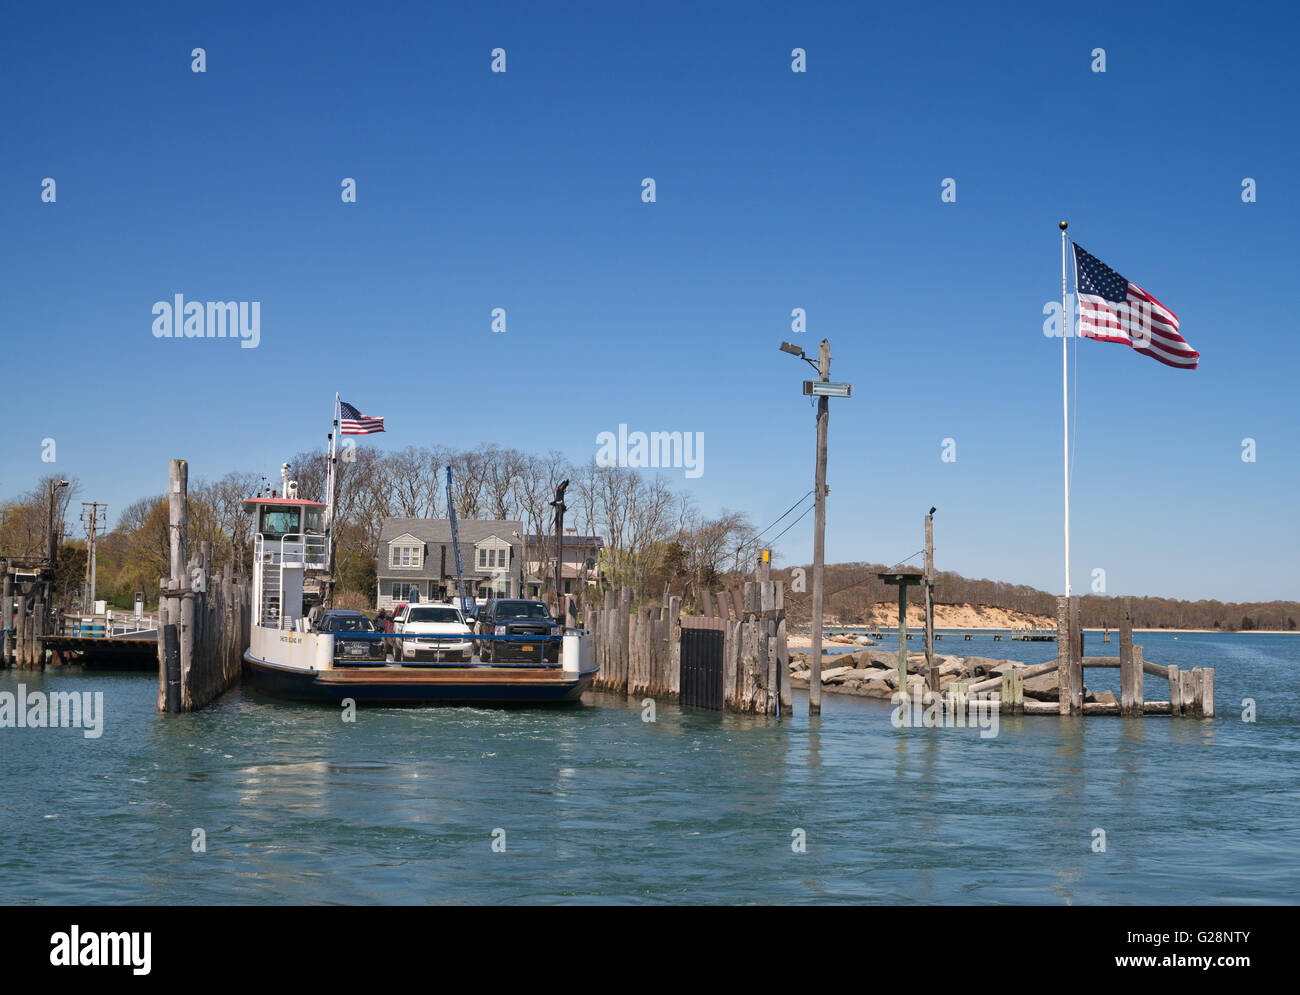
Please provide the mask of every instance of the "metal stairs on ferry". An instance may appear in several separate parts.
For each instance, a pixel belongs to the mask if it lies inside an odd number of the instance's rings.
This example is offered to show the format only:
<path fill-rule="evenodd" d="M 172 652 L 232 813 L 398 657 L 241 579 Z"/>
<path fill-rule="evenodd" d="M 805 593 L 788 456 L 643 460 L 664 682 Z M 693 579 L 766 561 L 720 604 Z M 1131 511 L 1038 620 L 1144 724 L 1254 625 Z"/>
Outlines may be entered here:
<path fill-rule="evenodd" d="M 268 556 L 262 564 L 262 587 L 260 601 L 260 625 L 272 628 L 280 628 L 282 613 L 281 565 Z"/>

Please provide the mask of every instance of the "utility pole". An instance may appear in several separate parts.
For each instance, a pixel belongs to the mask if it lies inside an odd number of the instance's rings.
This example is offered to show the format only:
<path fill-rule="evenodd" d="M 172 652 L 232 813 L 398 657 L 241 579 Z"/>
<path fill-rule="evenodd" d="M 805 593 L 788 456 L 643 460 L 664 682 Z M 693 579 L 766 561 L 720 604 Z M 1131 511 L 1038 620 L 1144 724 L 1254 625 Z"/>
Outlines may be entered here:
<path fill-rule="evenodd" d="M 95 601 L 98 526 L 105 521 L 107 504 L 95 502 L 82 502 L 81 520 L 85 526 L 88 540 L 88 552 L 86 568 L 86 592 L 83 605 L 83 613 L 92 613 Z"/>
<path fill-rule="evenodd" d="M 925 651 L 929 688 L 937 693 L 941 686 L 940 677 L 934 665 L 934 597 L 933 516 L 936 509 L 932 506 L 925 518 L 925 549 L 924 572 L 925 608 Z"/>
<path fill-rule="evenodd" d="M 818 370 L 819 380 L 803 382 L 803 395 L 817 397 L 817 443 L 815 485 L 814 553 L 812 599 L 811 672 L 809 687 L 809 715 L 821 714 L 821 646 L 824 615 L 824 547 L 827 456 L 827 443 L 830 397 L 851 397 L 851 383 L 830 383 L 830 346 L 827 338 L 820 342 L 818 362 L 813 363 L 800 347 L 784 341 L 779 350 L 797 356 Z"/>
<path fill-rule="evenodd" d="M 822 395 L 817 398 L 817 441 L 815 487 L 813 584 L 812 591 L 811 677 L 809 688 L 809 715 L 819 714 L 821 709 L 821 694 L 822 632 L 824 617 L 825 509 L 828 444 L 829 396 Z M 829 382 L 830 364 L 830 346 L 827 338 L 820 342 L 818 366 L 819 382 Z"/>

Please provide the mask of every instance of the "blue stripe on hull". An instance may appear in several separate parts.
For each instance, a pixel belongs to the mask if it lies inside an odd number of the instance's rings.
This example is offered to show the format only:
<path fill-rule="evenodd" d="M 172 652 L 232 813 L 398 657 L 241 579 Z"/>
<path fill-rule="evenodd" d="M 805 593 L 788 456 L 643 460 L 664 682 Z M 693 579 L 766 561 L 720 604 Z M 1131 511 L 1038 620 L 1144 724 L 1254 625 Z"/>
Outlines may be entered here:
<path fill-rule="evenodd" d="M 387 704 L 449 703 L 454 704 L 539 705 L 576 702 L 591 685 L 595 671 L 582 673 L 577 680 L 534 685 L 494 683 L 478 680 L 461 683 L 432 685 L 413 681 L 409 684 L 333 684 L 320 682 L 318 671 L 296 671 L 271 665 L 245 652 L 244 661 L 246 674 L 256 688 L 270 694 L 299 700 L 339 702 L 348 697 L 360 703 Z"/>

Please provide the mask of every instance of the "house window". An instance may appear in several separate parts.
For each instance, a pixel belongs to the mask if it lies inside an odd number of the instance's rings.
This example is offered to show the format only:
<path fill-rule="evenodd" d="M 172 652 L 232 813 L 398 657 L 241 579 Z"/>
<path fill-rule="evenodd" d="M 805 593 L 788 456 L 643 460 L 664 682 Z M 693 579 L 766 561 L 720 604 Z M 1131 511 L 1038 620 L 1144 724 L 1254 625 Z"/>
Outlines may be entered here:
<path fill-rule="evenodd" d="M 418 598 L 420 584 L 416 583 L 400 582 L 392 582 L 392 599 L 397 602 L 408 603 Z"/>
<path fill-rule="evenodd" d="M 479 548 L 477 552 L 477 564 L 479 569 L 503 569 L 508 567 L 508 561 L 509 551 L 508 547 L 504 548 Z"/>
<path fill-rule="evenodd" d="M 390 566 L 397 568 L 419 568 L 421 564 L 421 547 L 417 545 L 392 545 L 390 549 Z"/>

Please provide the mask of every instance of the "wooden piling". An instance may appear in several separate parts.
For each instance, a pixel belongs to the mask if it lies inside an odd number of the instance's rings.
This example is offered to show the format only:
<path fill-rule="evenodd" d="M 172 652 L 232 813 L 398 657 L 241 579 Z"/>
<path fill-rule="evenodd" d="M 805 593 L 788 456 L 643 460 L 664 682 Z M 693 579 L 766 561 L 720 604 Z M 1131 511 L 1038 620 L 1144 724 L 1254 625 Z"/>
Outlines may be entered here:
<path fill-rule="evenodd" d="M 1121 617 L 1120 638 L 1121 701 L 1121 715 L 1141 717 L 1144 696 L 1142 658 L 1142 650 L 1140 646 L 1135 647 L 1133 642 L 1131 606 L 1131 598 L 1123 597 L 1120 606 Z"/>
<path fill-rule="evenodd" d="M 952 722 L 954 726 L 966 726 L 967 703 L 970 692 L 970 685 L 966 682 L 954 681 L 949 684 L 948 691 Z M 906 694 L 906 687 L 900 687 L 900 692 Z"/>
<path fill-rule="evenodd" d="M 1066 597 L 1057 597 L 1057 617 L 1058 710 L 1061 715 L 1071 715 L 1072 696 L 1070 682 L 1073 672 L 1071 664 L 1071 647 L 1073 643 L 1070 637 L 1071 628 L 1070 617 L 1070 600 Z"/>
<path fill-rule="evenodd" d="M 597 659 L 599 667 L 596 683 L 603 689 L 611 686 L 613 670 L 612 665 L 612 620 L 615 613 L 616 597 L 613 589 L 604 591 L 603 604 L 595 625 L 599 635 L 597 642 Z"/>
<path fill-rule="evenodd" d="M 1179 669 L 1176 665 L 1169 665 L 1168 670 L 1169 693 L 1171 710 L 1171 714 L 1176 717 L 1183 715 L 1182 702 L 1182 687 Z"/>
<path fill-rule="evenodd" d="M 680 700 L 681 642 L 681 596 L 671 596 L 669 600 L 667 625 L 668 657 L 665 693 L 667 697 L 674 702 Z"/>
<path fill-rule="evenodd" d="M 1000 706 L 1002 711 L 1011 714 L 1016 714 L 1023 711 L 1023 672 L 1021 668 L 1013 668 L 1003 673 L 1001 677 Z"/>
<path fill-rule="evenodd" d="M 30 622 L 28 615 L 28 606 L 29 602 L 25 593 L 18 598 L 16 626 L 16 665 L 18 669 L 27 669 L 30 651 L 29 641 Z"/>
<path fill-rule="evenodd" d="M 32 652 L 29 664 L 32 669 L 40 670 L 44 669 L 45 661 L 44 639 L 47 619 L 46 615 L 45 602 L 39 597 L 34 601 L 32 623 Z"/>
<path fill-rule="evenodd" d="M 4 562 L 3 586 L 0 590 L 0 629 L 3 629 L 3 642 L 0 648 L 0 667 L 13 666 L 13 650 L 14 642 L 12 629 L 14 624 L 13 595 L 13 580 L 8 562 Z"/>
<path fill-rule="evenodd" d="M 616 650 L 618 658 L 616 681 L 613 690 L 626 694 L 628 690 L 628 679 L 630 656 L 631 592 L 630 588 L 625 587 L 620 589 L 619 596 L 618 618 L 616 624 Z"/>
<path fill-rule="evenodd" d="M 1071 595 L 1069 607 L 1070 633 L 1070 667 L 1071 671 L 1070 682 L 1070 714 L 1082 714 L 1084 683 L 1082 663 L 1083 649 L 1083 633 L 1080 614 L 1080 597 Z"/>
<path fill-rule="evenodd" d="M 743 682 L 740 676 L 740 663 L 741 655 L 740 648 L 741 622 L 724 619 L 724 649 L 723 670 L 724 674 L 723 685 L 723 706 L 725 710 L 740 711 L 740 690 Z"/>
<path fill-rule="evenodd" d="M 160 582 L 158 651 L 159 671 L 159 711 L 190 711 L 204 706 L 235 684 L 241 674 L 243 653 L 248 644 L 250 620 L 250 597 L 247 585 L 235 581 L 231 565 L 226 566 L 220 578 L 214 578 L 211 543 L 204 541 L 188 560 L 187 465 L 183 460 L 172 460 L 169 477 L 169 575 Z"/>
<path fill-rule="evenodd" d="M 1181 671 L 1179 676 L 1182 690 L 1181 695 L 1181 704 L 1184 717 L 1197 717 L 1196 687 L 1197 667 L 1190 671 Z"/>
<path fill-rule="evenodd" d="M 731 616 L 731 604 L 729 596 L 725 591 L 719 591 L 715 595 L 716 606 L 719 618 L 728 620 Z"/>
<path fill-rule="evenodd" d="M 775 582 L 775 608 L 777 613 L 776 630 L 776 652 L 778 660 L 777 670 L 779 686 L 778 693 L 780 712 L 783 716 L 792 716 L 792 691 L 790 683 L 790 656 L 788 646 L 787 621 L 785 616 L 784 595 L 784 582 Z"/>

